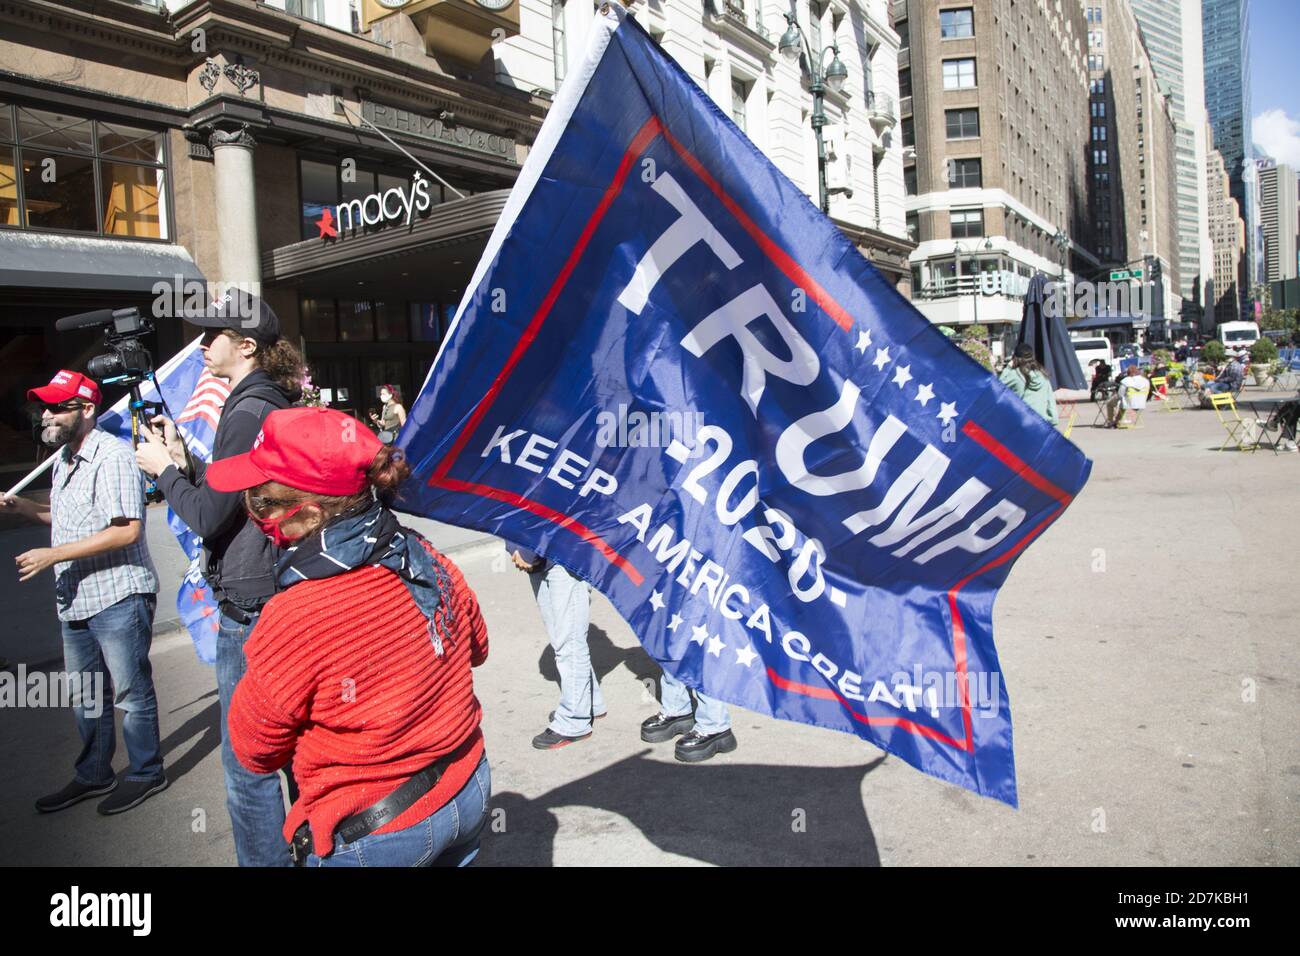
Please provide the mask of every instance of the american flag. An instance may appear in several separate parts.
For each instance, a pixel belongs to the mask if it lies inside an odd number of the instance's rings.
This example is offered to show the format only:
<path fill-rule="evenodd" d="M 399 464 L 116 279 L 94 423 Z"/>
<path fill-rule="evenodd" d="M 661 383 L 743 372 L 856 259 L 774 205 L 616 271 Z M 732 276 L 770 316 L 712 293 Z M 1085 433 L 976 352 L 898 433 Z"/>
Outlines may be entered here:
<path fill-rule="evenodd" d="M 193 393 L 176 420 L 178 424 L 191 422 L 197 419 L 203 419 L 215 431 L 223 406 L 231 391 L 229 384 L 224 380 L 213 375 L 205 369 L 197 380 Z"/>

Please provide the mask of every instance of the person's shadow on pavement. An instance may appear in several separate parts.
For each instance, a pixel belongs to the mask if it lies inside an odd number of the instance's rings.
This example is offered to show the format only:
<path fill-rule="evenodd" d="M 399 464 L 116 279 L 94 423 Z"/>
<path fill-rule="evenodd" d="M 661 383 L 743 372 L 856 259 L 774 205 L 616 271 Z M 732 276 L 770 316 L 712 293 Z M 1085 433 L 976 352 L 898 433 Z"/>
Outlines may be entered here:
<path fill-rule="evenodd" d="M 621 666 L 625 666 L 652 695 L 657 697 L 660 669 L 650 658 L 640 645 L 632 648 L 622 648 L 614 645 L 605 631 L 598 626 L 589 625 L 588 642 L 593 667 L 599 681 L 603 682 L 607 676 Z M 538 669 L 541 676 L 558 687 L 559 677 L 553 648 L 547 643 L 543 648 L 538 661 Z"/>
<path fill-rule="evenodd" d="M 213 699 L 210 704 L 189 718 L 161 741 L 161 751 L 163 755 L 165 769 L 170 782 L 175 783 L 200 764 L 205 757 L 220 747 L 220 713 L 219 700 Z M 198 738 L 180 759 L 173 762 L 167 759 L 172 752 L 196 737 Z M 197 703 L 208 697 L 216 697 L 218 692 L 214 689 L 195 700 L 182 706 L 179 710 Z"/>
<path fill-rule="evenodd" d="M 721 866 L 879 866 L 880 858 L 860 793 L 864 777 L 884 761 L 884 755 L 864 766 L 820 767 L 731 764 L 697 766 L 647 759 L 648 749 L 586 777 L 561 786 L 532 801 L 513 791 L 493 795 L 478 862 L 482 865 L 553 866 L 558 820 L 552 810 L 563 807 L 590 807 L 623 815 L 659 850 Z M 609 859 L 590 859 L 592 865 L 618 863 L 618 851 L 611 847 Z"/>

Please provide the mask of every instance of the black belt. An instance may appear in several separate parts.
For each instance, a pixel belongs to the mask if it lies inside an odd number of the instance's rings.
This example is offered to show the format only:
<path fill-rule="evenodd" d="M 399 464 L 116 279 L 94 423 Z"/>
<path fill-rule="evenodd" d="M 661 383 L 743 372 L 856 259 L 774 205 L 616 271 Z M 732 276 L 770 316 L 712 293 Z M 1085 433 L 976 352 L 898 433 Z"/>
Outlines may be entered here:
<path fill-rule="evenodd" d="M 434 788 L 452 761 L 453 755 L 447 755 L 421 770 L 388 795 L 369 807 L 342 820 L 334 830 L 345 844 L 354 842 L 391 822 Z M 295 832 L 290 847 L 295 866 L 303 866 L 309 854 L 313 852 L 313 841 L 309 822 L 304 822 Z"/>

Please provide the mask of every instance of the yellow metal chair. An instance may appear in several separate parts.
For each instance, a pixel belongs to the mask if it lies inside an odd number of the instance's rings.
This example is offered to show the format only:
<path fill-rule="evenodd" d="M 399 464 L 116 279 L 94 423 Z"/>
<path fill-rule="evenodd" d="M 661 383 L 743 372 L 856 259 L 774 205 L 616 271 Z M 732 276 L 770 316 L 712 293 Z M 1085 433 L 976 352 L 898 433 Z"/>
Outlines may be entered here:
<path fill-rule="evenodd" d="M 1121 408 L 1119 418 L 1116 427 L 1122 429 L 1126 428 L 1137 429 L 1145 427 L 1141 423 L 1143 408 Z M 1128 405 L 1133 396 L 1142 394 L 1144 390 L 1139 388 L 1126 387 L 1124 405 Z"/>
<path fill-rule="evenodd" d="M 1210 395 L 1210 402 L 1227 433 L 1227 437 L 1219 450 L 1224 451 L 1231 443 L 1240 451 L 1256 451 L 1257 447 L 1252 432 L 1253 420 L 1243 419 L 1240 415 L 1233 395 L 1227 391 Z"/>
<path fill-rule="evenodd" d="M 1071 400 L 1062 400 L 1058 402 L 1058 423 L 1063 429 L 1063 436 L 1068 439 L 1070 436 L 1077 418 L 1077 401 Z M 1068 421 L 1066 414 L 1068 410 Z"/>
<path fill-rule="evenodd" d="M 1175 400 L 1175 396 L 1169 387 L 1167 376 L 1157 376 L 1151 378 L 1152 398 L 1159 393 L 1161 406 L 1165 411 L 1177 411 L 1182 409 Z"/>

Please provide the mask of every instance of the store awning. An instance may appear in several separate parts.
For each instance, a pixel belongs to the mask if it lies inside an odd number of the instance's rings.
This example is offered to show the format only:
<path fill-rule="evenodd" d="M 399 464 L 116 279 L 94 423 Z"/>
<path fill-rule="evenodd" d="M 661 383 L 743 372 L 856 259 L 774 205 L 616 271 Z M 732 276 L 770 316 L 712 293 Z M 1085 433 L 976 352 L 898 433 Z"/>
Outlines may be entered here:
<path fill-rule="evenodd" d="M 0 287 L 137 292 L 150 292 L 158 281 L 172 283 L 178 275 L 185 281 L 205 282 L 204 277 L 185 248 L 175 244 L 36 233 L 0 229 Z"/>
<path fill-rule="evenodd" d="M 1130 328 L 1136 330 L 1147 329 L 1151 321 L 1145 316 L 1125 314 L 1111 315 L 1092 316 L 1069 324 L 1066 331 L 1093 330 L 1111 328 Z"/>

